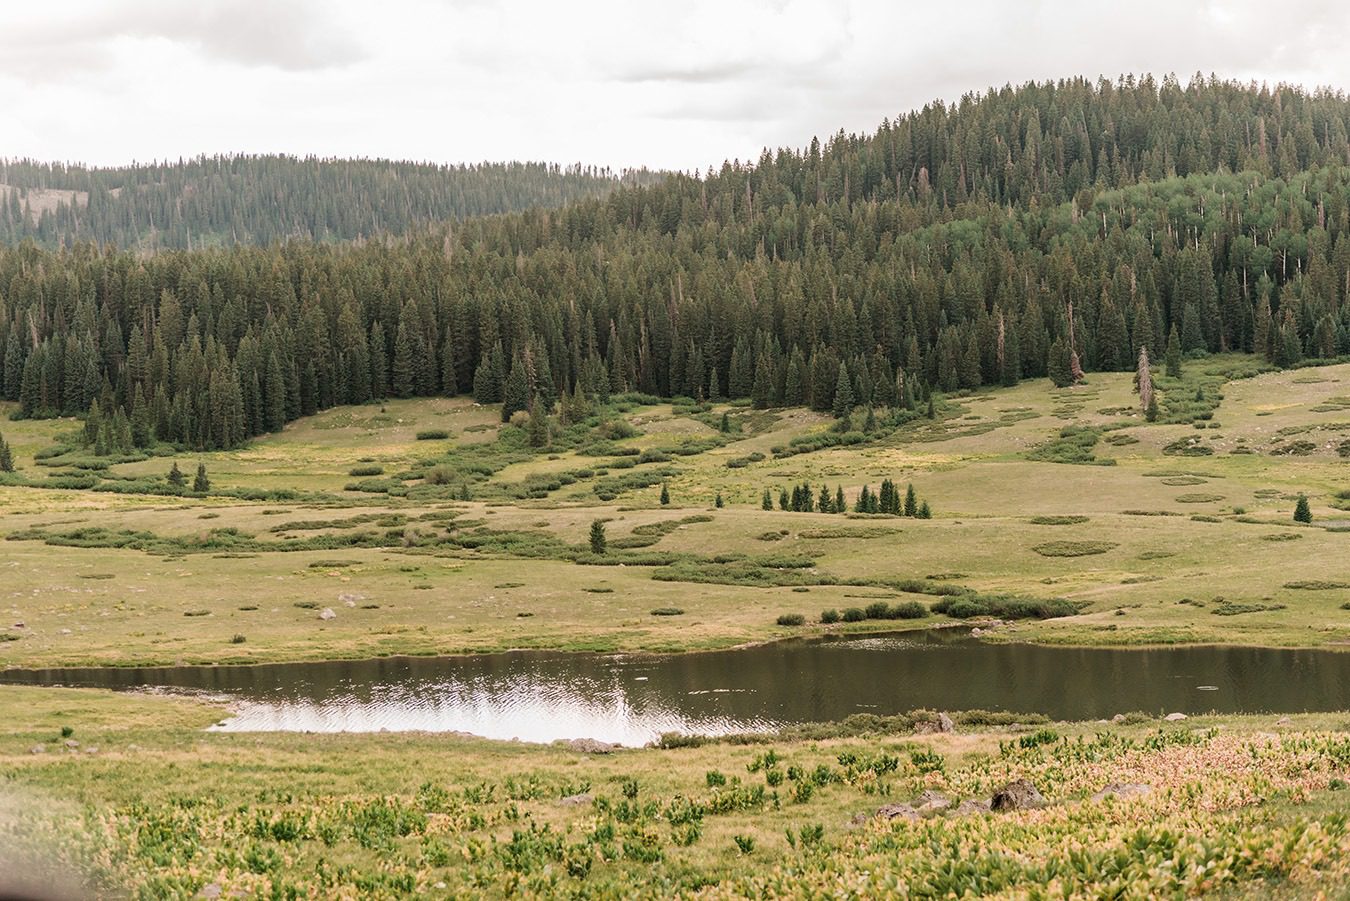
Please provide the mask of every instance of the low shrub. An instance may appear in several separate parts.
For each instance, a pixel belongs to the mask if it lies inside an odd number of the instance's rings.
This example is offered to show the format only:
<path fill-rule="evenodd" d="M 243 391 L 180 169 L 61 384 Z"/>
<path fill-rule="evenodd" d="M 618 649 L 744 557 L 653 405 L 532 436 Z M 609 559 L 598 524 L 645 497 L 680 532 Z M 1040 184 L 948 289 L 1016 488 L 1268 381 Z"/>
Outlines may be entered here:
<path fill-rule="evenodd" d="M 673 607 L 656 608 L 650 611 L 651 615 L 656 616 L 678 616 L 684 614 L 684 609 Z"/>
<path fill-rule="evenodd" d="M 417 440 L 421 441 L 428 440 L 441 440 L 449 438 L 449 431 L 442 429 L 430 429 L 418 431 L 415 436 Z"/>
<path fill-rule="evenodd" d="M 797 613 L 783 614 L 778 617 L 776 621 L 777 625 L 790 627 L 801 626 L 805 624 L 805 619 L 804 615 Z"/>
<path fill-rule="evenodd" d="M 841 617 L 837 609 L 828 609 L 823 611 L 820 616 L 820 622 L 823 624 L 833 624 L 839 622 Z"/>

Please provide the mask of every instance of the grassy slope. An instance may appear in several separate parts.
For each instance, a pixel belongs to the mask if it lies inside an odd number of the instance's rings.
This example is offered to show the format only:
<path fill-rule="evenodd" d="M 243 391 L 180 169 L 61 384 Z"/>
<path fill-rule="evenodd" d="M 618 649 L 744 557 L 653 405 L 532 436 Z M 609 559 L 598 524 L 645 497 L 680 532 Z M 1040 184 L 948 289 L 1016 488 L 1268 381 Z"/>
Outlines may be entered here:
<path fill-rule="evenodd" d="M 812 555 L 816 572 L 854 579 L 945 577 L 973 588 L 1084 602 L 1082 616 L 1013 626 L 994 634 L 1024 640 L 1125 644 L 1216 641 L 1271 645 L 1337 645 L 1350 638 L 1349 589 L 1285 587 L 1297 581 L 1350 582 L 1345 532 L 1295 527 L 1289 517 L 1298 491 L 1308 493 L 1319 525 L 1350 517 L 1329 504 L 1347 484 L 1335 444 L 1350 437 L 1350 409 L 1326 402 L 1350 395 L 1350 365 L 1272 374 L 1228 384 L 1211 428 L 1144 423 L 1132 414 L 1129 375 L 1094 375 L 1087 386 L 1055 393 L 1041 381 L 960 399 L 961 410 L 941 422 L 912 425 L 876 444 L 775 459 L 769 449 L 826 427 L 827 419 L 800 410 L 753 416 L 753 430 L 729 445 L 673 461 L 672 508 L 657 505 L 658 487 L 629 491 L 606 505 L 596 499 L 593 478 L 563 487 L 544 500 L 513 503 L 419 502 L 342 490 L 352 466 L 372 460 L 391 474 L 448 446 L 494 441 L 495 413 L 459 398 L 330 410 L 235 452 L 203 455 L 216 485 L 328 492 L 335 503 L 257 503 L 15 488 L 1 489 L 7 533 L 34 526 L 56 532 L 97 526 L 192 540 L 223 527 L 280 543 L 352 529 L 299 527 L 277 533 L 286 523 L 454 513 L 475 524 L 583 546 L 591 519 L 608 516 L 611 542 L 641 526 L 698 513 L 713 520 L 681 525 L 650 549 L 700 554 Z M 492 550 L 441 549 L 432 554 L 395 548 L 263 553 L 245 559 L 206 553 L 174 557 L 124 549 L 51 547 L 36 541 L 6 542 L 0 615 L 26 624 L 17 641 L 0 642 L 0 663 L 17 664 L 246 661 L 542 647 L 658 650 L 723 646 L 789 634 L 773 624 L 779 613 L 863 606 L 876 589 L 811 586 L 809 590 L 653 581 L 649 567 L 588 567 L 549 557 L 521 559 Z M 936 509 L 936 519 L 870 523 L 817 514 L 762 512 L 761 490 L 799 482 L 842 484 L 849 493 L 887 477 L 914 484 Z M 1087 466 L 1028 461 L 1026 454 L 1068 425 L 1126 425 L 1093 450 L 1117 466 Z M 644 433 L 621 443 L 644 449 L 713 434 L 708 425 L 664 407 L 639 408 L 627 415 Z M 3 428 L 25 472 L 40 473 L 31 456 L 71 424 L 7 422 Z M 598 464 L 597 459 L 564 452 L 523 458 L 496 473 L 494 484 Z M 1042 556 L 1036 546 L 1065 540 L 1113 544 L 1105 553 L 1076 557 Z M 1209 457 L 1165 456 L 1168 443 L 1198 435 L 1217 450 Z M 163 457 L 113 467 L 118 474 L 161 474 L 170 462 Z M 1305 456 L 1269 454 L 1278 441 L 1311 440 L 1315 448 Z M 1070 526 L 1035 524 L 1032 516 L 1085 515 L 1088 521 Z M 1222 617 L 1213 612 L 1224 603 L 1279 608 Z M 1189 363 L 1188 381 L 1235 362 Z M 428 427 L 450 431 L 450 443 L 414 440 Z M 856 537 L 814 537 L 813 529 L 858 528 Z M 755 452 L 767 459 L 734 469 L 726 461 Z M 684 617 L 652 617 L 650 609 L 682 606 Z M 339 611 L 336 621 L 317 621 L 323 606 Z M 179 464 L 190 473 L 198 457 L 185 454 Z M 719 491 L 729 505 L 712 508 Z"/>

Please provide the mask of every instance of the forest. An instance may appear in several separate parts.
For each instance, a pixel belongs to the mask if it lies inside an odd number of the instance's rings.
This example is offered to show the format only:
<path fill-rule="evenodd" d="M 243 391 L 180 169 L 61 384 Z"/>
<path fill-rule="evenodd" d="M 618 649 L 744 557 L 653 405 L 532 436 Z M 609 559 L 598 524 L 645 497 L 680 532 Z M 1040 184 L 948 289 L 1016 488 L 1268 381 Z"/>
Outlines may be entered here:
<path fill-rule="evenodd" d="M 636 185 L 658 182 L 663 174 L 644 170 L 616 173 L 602 168 L 521 162 L 449 166 L 384 160 L 303 158 L 277 155 L 228 155 L 114 168 L 100 168 L 0 159 L 0 241 L 13 244 L 28 238 L 43 246 L 60 247 L 86 242 L 147 250 L 259 244 L 298 239 L 321 241 L 362 239 L 400 233 L 430 223 L 549 207 L 606 194 L 624 183 Z"/>
<path fill-rule="evenodd" d="M 1131 370 L 1142 347 L 1159 360 L 1166 345 L 1192 357 L 1230 350 L 1254 351 L 1281 365 L 1350 355 L 1350 100 L 1338 93 L 1250 86 L 1197 76 L 1183 87 L 1175 78 L 1032 83 L 928 106 L 883 124 L 872 136 L 844 135 L 707 172 L 617 188 L 564 206 L 442 224 L 454 203 L 388 219 L 385 240 L 342 243 L 314 240 L 141 253 L 78 241 L 54 250 L 30 241 L 0 251 L 0 398 L 19 401 L 18 417 L 37 418 L 93 412 L 117 446 L 167 441 L 198 449 L 225 448 L 331 405 L 391 397 L 470 394 L 483 403 L 504 402 L 503 419 L 566 395 L 637 391 L 661 397 L 751 398 L 758 407 L 802 404 L 829 411 L 842 391 L 852 406 L 908 406 L 929 394 L 1048 376 L 1061 385 L 1079 372 Z M 276 240 L 293 229 L 287 204 L 262 203 L 268 178 L 248 188 L 252 236 Z M 359 232 L 391 206 L 381 198 L 348 224 L 316 218 L 299 231 L 313 239 Z M 579 172 L 550 191 L 584 193 Z"/>

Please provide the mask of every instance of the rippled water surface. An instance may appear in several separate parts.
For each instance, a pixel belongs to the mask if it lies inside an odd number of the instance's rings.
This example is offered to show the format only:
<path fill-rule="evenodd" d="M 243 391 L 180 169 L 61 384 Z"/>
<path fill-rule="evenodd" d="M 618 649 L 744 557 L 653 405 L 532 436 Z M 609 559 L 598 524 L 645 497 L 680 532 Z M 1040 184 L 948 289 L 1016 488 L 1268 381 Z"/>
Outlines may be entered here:
<path fill-rule="evenodd" d="M 580 737 L 638 746 L 668 731 L 711 734 L 760 730 L 791 723 L 840 720 L 856 713 L 892 714 L 917 708 L 1034 711 L 1059 719 L 1103 718 L 1119 712 L 1292 712 L 1350 709 L 1350 653 L 1214 647 L 1116 650 L 985 644 L 956 631 L 941 630 L 894 636 L 789 641 L 733 651 L 665 656 L 639 656 L 520 652 L 455 658 L 387 658 L 378 660 L 246 666 L 2 671 L 0 682 L 130 687 L 161 686 L 226 694 L 235 701 L 235 714 L 215 728 L 227 731 L 459 731 L 495 738 L 540 742 Z"/>

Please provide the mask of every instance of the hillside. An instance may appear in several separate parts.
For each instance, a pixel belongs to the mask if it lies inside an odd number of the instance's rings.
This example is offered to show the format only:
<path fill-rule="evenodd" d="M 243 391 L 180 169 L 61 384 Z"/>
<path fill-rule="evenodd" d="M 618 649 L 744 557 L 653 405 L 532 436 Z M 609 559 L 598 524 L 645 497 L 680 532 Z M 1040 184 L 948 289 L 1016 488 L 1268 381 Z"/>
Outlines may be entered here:
<path fill-rule="evenodd" d="M 752 397 L 757 406 L 798 405 L 833 411 L 841 384 L 854 405 L 911 408 L 932 394 L 1044 376 L 1067 384 L 1075 355 L 1084 371 L 1129 371 L 1145 346 L 1154 358 L 1250 350 L 1281 366 L 1350 354 L 1350 169 L 1345 135 L 1350 105 L 1342 95 L 1260 90 L 1226 83 L 1073 82 L 1003 91 L 910 114 L 867 138 L 844 137 L 700 178 L 682 177 L 545 212 L 476 219 L 392 245 L 287 245 L 142 255 L 0 249 L 0 397 L 20 402 L 22 416 L 83 413 L 92 405 L 143 422 L 137 433 L 200 448 L 228 446 L 334 404 L 384 397 L 468 394 L 513 412 L 575 392 L 594 397 L 633 389 L 654 396 Z"/>
<path fill-rule="evenodd" d="M 578 200 L 602 196 L 623 185 L 657 182 L 661 174 L 642 171 L 619 174 L 603 169 L 533 163 L 490 163 L 451 166 L 380 160 L 349 160 L 243 155 L 203 157 L 185 161 L 107 168 L 53 165 L 24 160 L 0 161 L 0 242 L 15 243 L 29 238 L 49 247 L 91 242 L 144 250 L 259 244 L 298 239 L 340 241 L 400 234 L 426 224 L 540 208 L 555 208 Z"/>

